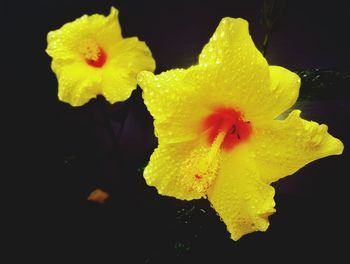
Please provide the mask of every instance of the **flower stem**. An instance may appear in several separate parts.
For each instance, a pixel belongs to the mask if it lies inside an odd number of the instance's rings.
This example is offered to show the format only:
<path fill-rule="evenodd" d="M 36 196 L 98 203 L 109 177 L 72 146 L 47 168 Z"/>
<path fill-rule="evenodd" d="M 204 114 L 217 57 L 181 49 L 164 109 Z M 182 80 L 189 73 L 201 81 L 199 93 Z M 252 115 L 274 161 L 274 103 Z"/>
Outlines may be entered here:
<path fill-rule="evenodd" d="M 262 53 L 264 57 L 266 57 L 267 51 L 267 50 L 269 43 L 271 32 L 272 31 L 270 31 L 266 33 L 264 39 L 262 49 Z"/>
<path fill-rule="evenodd" d="M 112 154 L 116 151 L 118 147 L 119 141 L 123 131 L 124 125 L 128 115 L 130 106 L 129 100 L 122 103 L 113 104 L 113 105 L 108 102 L 103 98 L 97 98 L 98 103 L 98 107 L 104 119 L 104 122 L 109 133 L 112 141 Z M 119 124 L 118 131 L 113 124 L 114 122 Z"/>

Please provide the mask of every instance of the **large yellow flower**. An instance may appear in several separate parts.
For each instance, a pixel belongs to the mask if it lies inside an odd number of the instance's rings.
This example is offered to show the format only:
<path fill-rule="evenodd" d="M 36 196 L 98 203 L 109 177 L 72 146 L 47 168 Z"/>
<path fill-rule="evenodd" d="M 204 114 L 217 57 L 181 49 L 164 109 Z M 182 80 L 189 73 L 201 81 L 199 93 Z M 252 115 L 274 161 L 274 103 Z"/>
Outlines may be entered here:
<path fill-rule="evenodd" d="M 214 34 L 199 56 L 199 64 L 186 69 L 175 69 L 156 75 L 145 71 L 138 74 L 138 83 L 142 87 L 145 104 L 154 118 L 155 132 L 158 138 L 158 147 L 151 156 L 150 161 L 144 172 L 144 176 L 148 185 L 155 186 L 160 194 L 188 200 L 206 197 L 226 224 L 233 240 L 238 240 L 242 235 L 256 231 L 265 231 L 269 225 L 268 216 L 275 212 L 274 189 L 270 184 L 279 179 L 293 173 L 311 161 L 330 155 L 342 154 L 343 143 L 329 134 L 326 126 L 301 119 L 299 110 L 293 110 L 285 120 L 275 119 L 282 113 L 291 107 L 297 99 L 301 80 L 295 73 L 278 66 L 269 66 L 261 54 L 256 48 L 249 34 L 247 22 L 242 19 L 224 18 Z"/>
<path fill-rule="evenodd" d="M 47 52 L 52 58 L 52 69 L 57 75 L 59 87 L 58 92 L 59 100 L 69 103 L 73 106 L 81 106 L 101 93 L 110 103 L 126 100 L 137 85 L 136 77 L 139 72 L 143 70 L 153 71 L 155 67 L 155 62 L 147 45 L 143 42 L 139 41 L 137 37 L 123 38 L 118 20 L 118 10 L 111 8 L 110 15 L 107 17 L 97 14 L 89 16 L 85 15 L 72 22 L 66 24 L 56 31 L 49 32 Z"/>

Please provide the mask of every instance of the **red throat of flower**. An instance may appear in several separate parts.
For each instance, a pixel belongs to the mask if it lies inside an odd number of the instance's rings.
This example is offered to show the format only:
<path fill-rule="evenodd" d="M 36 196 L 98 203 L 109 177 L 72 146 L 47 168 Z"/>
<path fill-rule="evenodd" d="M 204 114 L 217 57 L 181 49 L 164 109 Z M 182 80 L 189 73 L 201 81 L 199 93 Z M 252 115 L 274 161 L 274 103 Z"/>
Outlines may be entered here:
<path fill-rule="evenodd" d="M 103 49 L 99 47 L 97 58 L 98 59 L 85 59 L 86 63 L 93 67 L 97 68 L 101 68 L 105 63 L 107 59 L 107 57 L 106 53 Z"/>
<path fill-rule="evenodd" d="M 250 136 L 252 132 L 252 127 L 250 122 L 243 119 L 242 113 L 231 108 L 218 108 L 204 120 L 203 125 L 204 129 L 209 131 L 208 137 L 208 141 L 211 145 L 220 133 L 224 132 L 225 136 L 221 144 L 220 148 L 224 150 L 231 150 L 240 143 L 246 141 Z"/>

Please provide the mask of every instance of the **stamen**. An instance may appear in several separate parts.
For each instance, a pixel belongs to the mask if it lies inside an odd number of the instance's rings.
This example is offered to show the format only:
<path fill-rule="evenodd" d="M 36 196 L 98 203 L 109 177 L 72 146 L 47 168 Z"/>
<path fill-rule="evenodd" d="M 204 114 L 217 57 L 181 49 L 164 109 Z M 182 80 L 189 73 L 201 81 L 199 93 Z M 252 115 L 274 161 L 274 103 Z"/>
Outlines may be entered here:
<path fill-rule="evenodd" d="M 181 183 L 188 192 L 193 192 L 201 194 L 204 196 L 209 188 L 211 187 L 217 175 L 221 161 L 220 150 L 220 146 L 225 137 L 225 133 L 220 133 L 213 144 L 209 148 L 207 147 L 194 150 L 191 154 L 188 160 L 182 167 L 183 171 L 179 174 L 185 176 L 181 179 Z M 187 162 L 190 166 L 186 166 Z"/>
<path fill-rule="evenodd" d="M 97 42 L 91 39 L 87 39 L 83 41 L 80 44 L 79 50 L 85 60 L 86 63 L 91 66 L 97 68 L 101 68 L 105 63 L 107 59 L 107 56 L 104 50 L 97 43 Z"/>

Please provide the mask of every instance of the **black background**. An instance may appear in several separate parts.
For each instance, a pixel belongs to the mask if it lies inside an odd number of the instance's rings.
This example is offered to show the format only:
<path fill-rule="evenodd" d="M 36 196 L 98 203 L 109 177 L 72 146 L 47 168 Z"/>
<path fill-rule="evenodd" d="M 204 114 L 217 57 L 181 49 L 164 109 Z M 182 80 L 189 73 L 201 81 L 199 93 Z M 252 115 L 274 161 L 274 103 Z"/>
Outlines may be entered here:
<path fill-rule="evenodd" d="M 10 135 L 5 137 L 5 156 L 11 158 L 4 165 L 4 179 L 11 179 L 11 185 L 3 184 L 3 189 L 9 191 L 6 201 L 11 211 L 3 216 L 11 221 L 4 227 L 9 235 L 5 243 L 12 249 L 10 263 L 23 263 L 19 258 L 45 263 L 82 263 L 87 261 L 101 263 L 247 263 L 253 260 L 276 262 L 294 260 L 299 262 L 330 259 L 335 263 L 346 255 L 346 243 L 341 240 L 348 237 L 348 196 L 346 163 L 349 159 L 347 148 L 348 142 L 349 99 L 346 92 L 349 82 L 342 83 L 342 87 L 329 84 L 326 97 L 299 102 L 305 118 L 328 124 L 330 132 L 345 143 L 344 155 L 319 160 L 305 167 L 294 175 L 274 184 L 276 192 L 277 213 L 270 218 L 271 224 L 267 232 L 247 235 L 237 242 L 232 241 L 224 225 L 205 200 L 185 202 L 157 195 L 155 189 L 147 187 L 142 177 L 142 170 L 157 143 L 153 135 L 152 119 L 142 102 L 140 89 L 136 90 L 128 101 L 110 106 L 101 97 L 80 108 L 73 108 L 57 100 L 57 81 L 50 68 L 50 57 L 45 53 L 47 33 L 84 14 L 100 13 L 107 15 L 112 5 L 119 9 L 121 26 L 125 37 L 136 36 L 147 42 L 157 63 L 156 73 L 176 67 L 187 67 L 195 63 L 203 45 L 208 41 L 222 17 L 241 17 L 250 21 L 250 31 L 257 46 L 261 47 L 263 32 L 259 21 L 262 1 L 169 1 L 38 0 L 34 1 L 1 1 L 2 35 L 2 69 L 2 89 L 11 95 L 1 97 L 5 130 Z M 277 32 L 273 32 L 267 54 L 268 63 L 299 71 L 309 68 L 332 69 L 348 73 L 350 60 L 346 1 L 288 1 Z M 93 204 L 85 199 L 94 188 L 101 188 L 111 193 L 106 205 Z M 10 166 L 10 173 L 5 173 L 6 166 Z"/>

